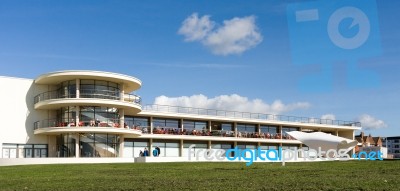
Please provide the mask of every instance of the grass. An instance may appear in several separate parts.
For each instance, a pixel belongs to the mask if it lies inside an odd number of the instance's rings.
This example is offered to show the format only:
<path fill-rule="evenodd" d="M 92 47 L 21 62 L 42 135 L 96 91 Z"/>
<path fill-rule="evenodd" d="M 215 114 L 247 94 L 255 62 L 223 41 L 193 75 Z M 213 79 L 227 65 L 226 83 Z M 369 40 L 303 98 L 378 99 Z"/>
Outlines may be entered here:
<path fill-rule="evenodd" d="M 331 162 L 287 163 L 284 167 L 279 163 L 255 163 L 247 168 L 244 163 L 143 163 L 121 164 L 101 164 L 59 165 L 41 165 L 19 166 L 0 167 L 0 190 L 400 190 L 400 161 L 352 161 L 340 162 Z"/>

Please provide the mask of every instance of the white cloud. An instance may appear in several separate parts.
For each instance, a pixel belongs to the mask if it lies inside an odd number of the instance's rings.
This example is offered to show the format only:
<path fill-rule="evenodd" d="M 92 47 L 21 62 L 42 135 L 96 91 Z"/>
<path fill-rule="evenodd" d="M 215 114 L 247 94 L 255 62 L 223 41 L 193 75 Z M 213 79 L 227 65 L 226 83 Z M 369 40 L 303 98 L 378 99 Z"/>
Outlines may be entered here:
<path fill-rule="evenodd" d="M 209 47 L 213 54 L 219 55 L 240 54 L 245 51 L 256 46 L 257 45 L 262 42 L 263 38 L 258 28 L 255 23 L 255 16 L 249 16 L 241 18 L 237 17 L 230 20 L 225 20 L 221 26 L 215 27 L 215 22 L 211 21 L 209 15 L 206 15 L 200 18 L 198 17 L 197 13 L 193 13 L 192 15 L 186 18 L 178 32 L 180 34 L 185 35 L 185 41 L 200 41 L 204 46 Z"/>
<path fill-rule="evenodd" d="M 209 19 L 211 17 L 208 15 L 206 15 L 200 18 L 199 18 L 197 13 L 193 13 L 193 14 L 184 20 L 180 29 L 179 29 L 178 33 L 184 35 L 185 37 L 185 41 L 194 41 L 203 39 L 213 28 L 215 24 Z"/>
<path fill-rule="evenodd" d="M 196 95 L 176 97 L 159 96 L 155 98 L 154 104 L 161 105 L 167 105 L 187 107 L 212 109 L 232 111 L 236 111 L 257 113 L 279 114 L 299 109 L 306 109 L 310 107 L 310 104 L 306 102 L 300 102 L 289 104 L 284 104 L 282 101 L 278 100 L 275 101 L 270 104 L 265 103 L 262 99 L 255 99 L 251 100 L 246 97 L 241 96 L 236 94 L 228 95 L 223 95 L 217 96 L 213 98 L 209 98 L 201 94 Z"/>
<path fill-rule="evenodd" d="M 367 114 L 363 114 L 357 118 L 357 121 L 361 122 L 361 124 L 364 130 L 368 130 L 384 128 L 387 127 L 387 124 L 382 120 L 377 119 L 374 117 Z"/>
<path fill-rule="evenodd" d="M 319 118 L 326 120 L 324 119 L 332 120 L 336 120 L 336 116 L 333 114 L 324 114 L 326 115 L 323 115 Z"/>

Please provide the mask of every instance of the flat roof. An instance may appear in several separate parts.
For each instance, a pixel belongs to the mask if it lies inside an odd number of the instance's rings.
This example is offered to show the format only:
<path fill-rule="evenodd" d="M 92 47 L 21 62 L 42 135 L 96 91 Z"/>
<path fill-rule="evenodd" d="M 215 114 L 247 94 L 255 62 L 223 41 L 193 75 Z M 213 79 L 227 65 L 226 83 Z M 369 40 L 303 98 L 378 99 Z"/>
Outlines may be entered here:
<path fill-rule="evenodd" d="M 280 115 L 266 114 L 245 112 L 231 111 L 220 110 L 212 109 L 196 108 L 175 106 L 161 105 L 149 104 L 151 105 L 144 105 L 141 112 L 137 115 L 148 115 L 156 117 L 165 117 L 170 118 L 179 117 L 195 119 L 220 120 L 226 121 L 247 122 L 260 123 L 271 124 L 292 125 L 296 125 L 306 127 L 331 127 L 347 129 L 361 129 L 361 122 L 334 120 L 305 117 L 290 116 Z"/>
<path fill-rule="evenodd" d="M 51 85 L 55 85 L 65 81 L 76 79 L 81 79 L 102 80 L 122 84 L 124 84 L 124 91 L 127 93 L 131 92 L 140 88 L 142 84 L 140 80 L 134 77 L 122 74 L 101 71 L 79 70 L 68 70 L 64 71 L 59 71 L 43 74 L 36 78 L 35 81 L 36 84 Z"/>

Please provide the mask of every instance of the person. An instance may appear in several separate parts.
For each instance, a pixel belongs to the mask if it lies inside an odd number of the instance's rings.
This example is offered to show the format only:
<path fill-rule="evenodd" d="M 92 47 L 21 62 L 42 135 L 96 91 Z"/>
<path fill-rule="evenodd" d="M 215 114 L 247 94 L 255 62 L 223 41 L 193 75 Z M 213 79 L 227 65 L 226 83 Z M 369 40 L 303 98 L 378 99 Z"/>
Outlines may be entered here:
<path fill-rule="evenodd" d="M 145 148 L 143 154 L 144 158 L 145 157 L 149 156 L 149 153 L 147 148 Z"/>
<path fill-rule="evenodd" d="M 143 133 L 147 134 L 148 133 L 148 129 L 145 127 L 143 127 L 142 130 Z"/>
<path fill-rule="evenodd" d="M 153 155 L 154 157 L 158 157 L 158 150 L 155 148 L 153 151 Z"/>
<path fill-rule="evenodd" d="M 90 120 L 90 126 L 93 127 L 95 126 L 95 122 L 92 118 L 92 120 Z"/>
<path fill-rule="evenodd" d="M 157 156 L 159 156 L 161 154 L 160 149 L 157 145 L 155 149 L 156 151 L 157 149 Z"/>
<path fill-rule="evenodd" d="M 73 118 L 70 123 L 69 122 L 68 127 L 70 127 L 73 126 L 71 127 L 75 126 L 75 122 Z"/>
<path fill-rule="evenodd" d="M 143 157 L 143 155 L 144 155 L 142 150 L 140 150 L 139 157 Z"/>

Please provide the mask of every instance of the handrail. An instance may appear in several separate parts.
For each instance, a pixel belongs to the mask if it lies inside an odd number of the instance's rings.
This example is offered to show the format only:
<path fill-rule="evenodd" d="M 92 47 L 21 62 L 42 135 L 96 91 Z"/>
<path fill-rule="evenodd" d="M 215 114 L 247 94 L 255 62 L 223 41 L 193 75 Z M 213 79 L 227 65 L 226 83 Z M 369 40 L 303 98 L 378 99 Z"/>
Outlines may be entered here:
<path fill-rule="evenodd" d="M 162 105 L 151 104 L 147 104 L 141 109 L 144 111 L 151 111 L 171 113 L 193 114 L 196 115 L 219 116 L 234 118 L 247 119 L 254 119 L 270 121 L 294 122 L 298 123 L 317 124 L 324 124 L 329 125 L 342 126 L 361 127 L 361 123 L 359 122 L 338 120 L 324 119 L 304 117 L 290 116 L 269 114 L 255 113 L 246 112 L 230 111 L 211 109 L 197 108 L 176 106 Z"/>
<path fill-rule="evenodd" d="M 119 91 L 100 90 L 92 89 L 81 89 L 79 94 L 79 98 L 91 98 L 106 99 L 117 100 L 121 100 L 121 95 Z M 65 93 L 65 94 L 57 90 L 52 90 L 54 91 L 50 91 L 44 92 L 39 94 L 34 97 L 34 104 L 39 103 L 37 102 L 44 101 L 53 99 L 72 98 L 76 98 L 76 94 L 74 93 Z M 135 103 L 137 104 L 141 104 L 141 97 L 137 95 L 133 94 L 123 94 L 123 101 Z"/>
<path fill-rule="evenodd" d="M 120 127 L 119 123 L 119 119 L 111 119 L 98 121 L 94 120 L 86 121 L 79 121 L 78 125 L 74 120 L 70 119 L 44 119 L 46 120 L 36 121 L 34 124 L 34 130 L 42 128 L 55 127 Z"/>

